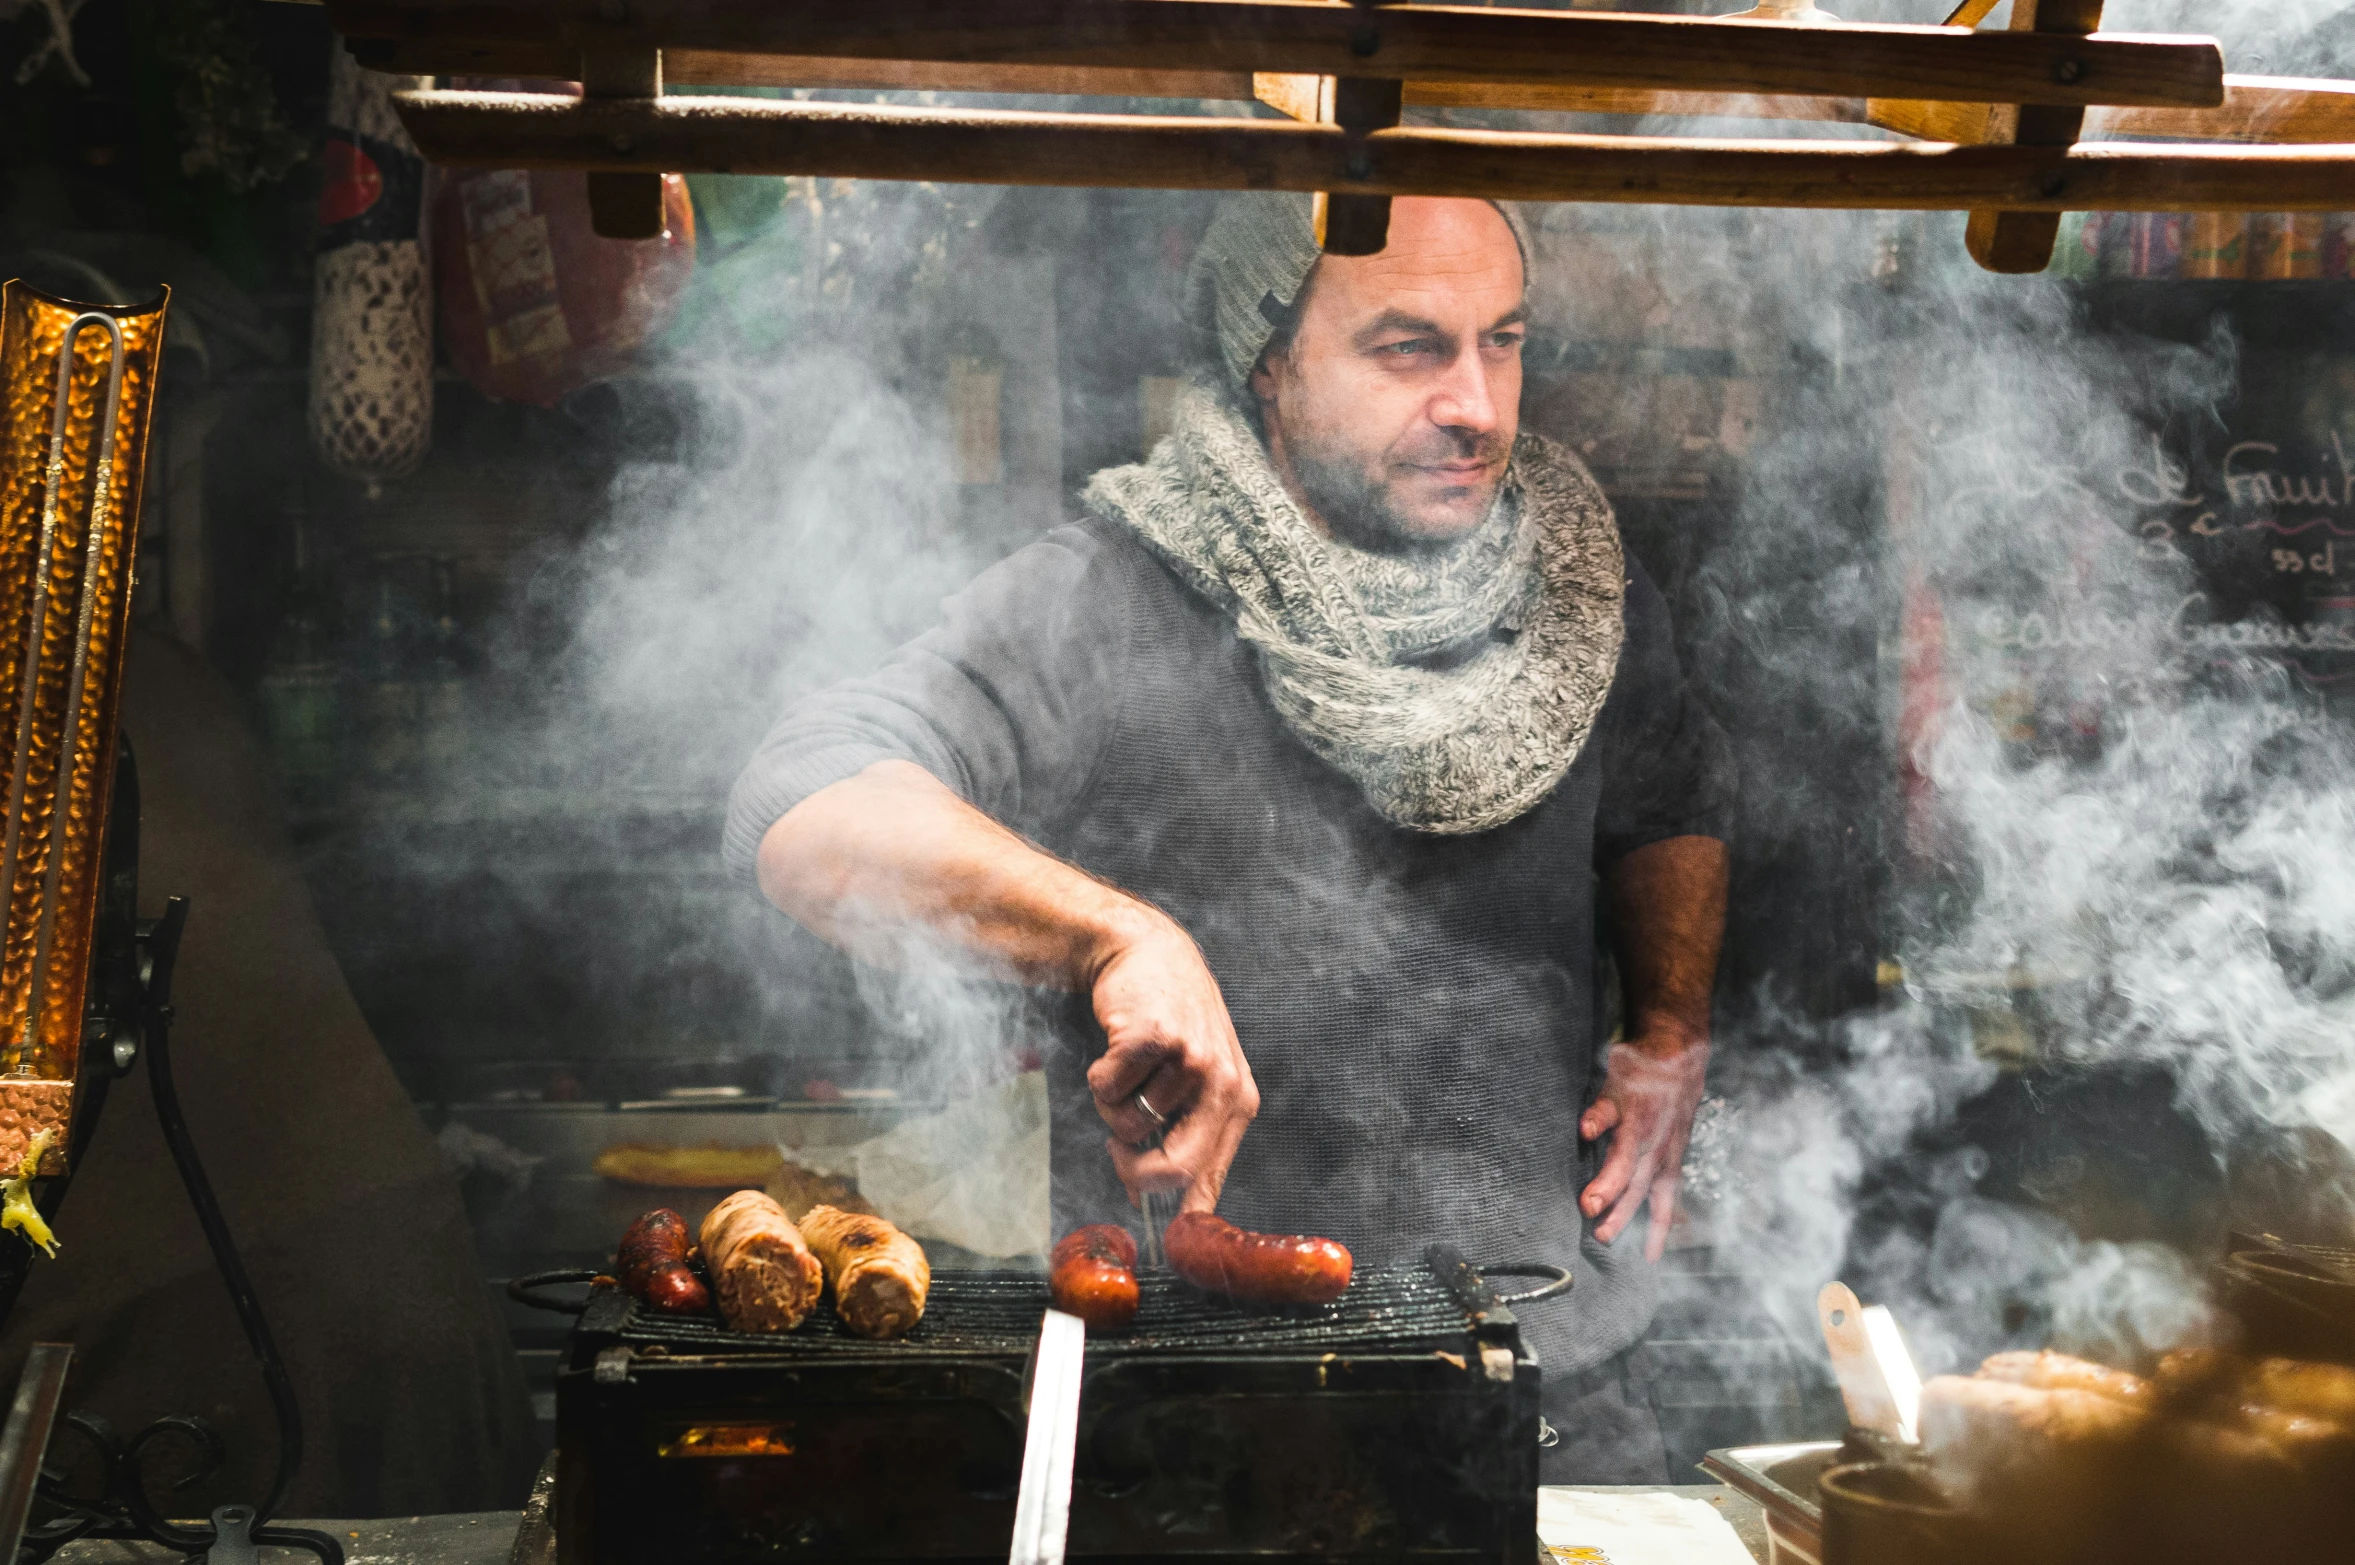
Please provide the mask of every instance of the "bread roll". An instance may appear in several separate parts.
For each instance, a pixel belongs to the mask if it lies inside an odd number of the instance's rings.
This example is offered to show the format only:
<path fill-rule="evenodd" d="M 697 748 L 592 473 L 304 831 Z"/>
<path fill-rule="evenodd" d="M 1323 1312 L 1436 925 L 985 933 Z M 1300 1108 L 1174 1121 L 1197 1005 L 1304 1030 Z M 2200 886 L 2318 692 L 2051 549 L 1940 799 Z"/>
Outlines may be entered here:
<path fill-rule="evenodd" d="M 803 1219 L 802 1233 L 821 1261 L 834 1291 L 836 1311 L 851 1331 L 869 1338 L 894 1338 L 905 1335 L 922 1316 L 930 1282 L 929 1262 L 917 1242 L 882 1217 L 821 1205 L 812 1208 Z"/>
<path fill-rule="evenodd" d="M 1919 1422 L 1924 1445 L 1932 1451 L 1982 1444 L 2023 1454 L 2029 1446 L 2060 1447 L 2124 1441 L 2144 1425 L 2143 1411 L 2105 1396 L 2074 1388 L 2048 1389 L 2001 1380 L 1942 1375 L 1924 1385 Z"/>
<path fill-rule="evenodd" d="M 2152 1386 L 2141 1377 L 2087 1360 L 2047 1350 L 2002 1352 L 1989 1357 L 1978 1371 L 1980 1377 L 2039 1389 L 2081 1391 L 2134 1407 L 2146 1407 L 2152 1398 Z"/>
<path fill-rule="evenodd" d="M 2355 1425 L 2355 1370 L 2341 1365 L 2269 1357 L 2256 1363 L 2247 1388 L 2259 1402 L 2281 1411 L 2341 1425 Z"/>
<path fill-rule="evenodd" d="M 2153 1378 L 2159 1400 L 2171 1409 L 2191 1406 L 2235 1394 L 2240 1384 L 2247 1379 L 2253 1367 L 2247 1359 L 2211 1348 L 2172 1349 L 2161 1357 Z"/>
<path fill-rule="evenodd" d="M 822 1293 L 824 1274 L 813 1249 L 775 1201 L 761 1190 L 742 1190 L 722 1200 L 703 1221 L 698 1237 L 722 1312 L 730 1327 L 741 1332 L 789 1331 L 801 1323 Z"/>

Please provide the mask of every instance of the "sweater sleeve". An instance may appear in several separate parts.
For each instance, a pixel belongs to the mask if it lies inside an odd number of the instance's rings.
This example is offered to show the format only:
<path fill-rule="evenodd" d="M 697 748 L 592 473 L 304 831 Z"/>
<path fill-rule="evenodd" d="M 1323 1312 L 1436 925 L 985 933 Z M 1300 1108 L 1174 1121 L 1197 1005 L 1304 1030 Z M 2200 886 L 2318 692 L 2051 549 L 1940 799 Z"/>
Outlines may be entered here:
<path fill-rule="evenodd" d="M 1727 738 L 1685 679 L 1673 642 L 1666 602 L 1640 565 L 1630 557 L 1625 604 L 1625 635 L 1617 674 L 1594 731 L 1601 771 L 1596 831 L 1596 863 L 1604 866 L 1634 850 L 1674 836 L 1695 835 L 1725 839 L 1731 830 L 1736 784 Z"/>
<path fill-rule="evenodd" d="M 1107 740 L 1128 652 L 1128 598 L 1119 552 L 1087 528 L 1060 528 L 993 566 L 944 602 L 941 621 L 872 671 L 794 700 L 757 748 L 731 791 L 722 851 L 730 873 L 750 881 L 760 841 L 776 821 L 808 796 L 881 760 L 900 759 L 919 765 L 973 806 L 1016 830 L 1033 832 L 1074 805 Z"/>

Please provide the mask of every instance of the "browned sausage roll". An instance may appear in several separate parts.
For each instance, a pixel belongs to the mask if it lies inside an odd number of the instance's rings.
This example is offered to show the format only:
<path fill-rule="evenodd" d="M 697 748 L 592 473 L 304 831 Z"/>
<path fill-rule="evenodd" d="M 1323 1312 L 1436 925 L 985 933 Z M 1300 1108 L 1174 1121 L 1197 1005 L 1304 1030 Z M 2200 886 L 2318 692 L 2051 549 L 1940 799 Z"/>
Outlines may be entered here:
<path fill-rule="evenodd" d="M 2336 1364 L 2302 1361 L 2285 1358 L 2267 1358 L 2257 1362 L 2247 1388 L 2259 1402 L 2284 1412 L 2344 1425 L 2355 1425 L 2355 1369 Z"/>
<path fill-rule="evenodd" d="M 2125 1445 L 2147 1424 L 2145 1411 L 2084 1390 L 2035 1388 L 2006 1381 L 1943 1375 L 1924 1384 L 1919 1413 L 1920 1440 L 1932 1456 L 1966 1479 L 1981 1479 L 1996 1473 L 2073 1465 Z"/>
<path fill-rule="evenodd" d="M 896 1338 L 908 1332 L 922 1316 L 931 1279 L 928 1258 L 914 1239 L 880 1216 L 848 1212 L 821 1204 L 812 1208 L 802 1220 L 801 1233 L 821 1262 L 834 1291 L 836 1310 L 850 1331 L 871 1338 Z"/>
<path fill-rule="evenodd" d="M 2048 1350 L 2002 1352 L 1985 1359 L 1978 1373 L 1981 1377 L 2039 1389 L 2082 1391 L 2131 1406 L 2147 1406 L 2152 1396 L 2152 1386 L 2141 1377 L 2084 1359 Z"/>
<path fill-rule="evenodd" d="M 700 1227 L 700 1244 L 724 1317 L 733 1330 L 763 1332 L 789 1330 L 799 1325 L 822 1293 L 824 1271 L 801 1231 L 785 1217 L 782 1208 L 762 1191 L 744 1189 L 716 1205 Z"/>

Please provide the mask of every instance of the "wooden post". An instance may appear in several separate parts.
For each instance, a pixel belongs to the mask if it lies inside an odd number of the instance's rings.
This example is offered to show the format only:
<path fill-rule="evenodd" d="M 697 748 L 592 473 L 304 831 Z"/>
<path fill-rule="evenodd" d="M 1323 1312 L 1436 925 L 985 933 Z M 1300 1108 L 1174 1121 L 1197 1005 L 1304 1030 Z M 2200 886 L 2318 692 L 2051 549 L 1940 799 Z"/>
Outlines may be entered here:
<path fill-rule="evenodd" d="M 1974 210 L 1967 224 L 1966 245 L 1973 258 L 1989 271 L 2014 274 L 2042 272 L 2050 263 L 2059 231 L 2059 214 Z M 2065 148 L 2077 143 L 2086 117 L 2082 106 L 2026 104 L 1996 107 L 1988 122 L 1988 142 Z M 2103 0 L 2013 0 L 2012 29 L 2050 34 L 2088 34 L 2099 26 Z M 2056 69 L 2068 73 L 2073 63 L 2064 59 Z"/>
<path fill-rule="evenodd" d="M 659 173 L 592 171 L 587 175 L 587 193 L 593 231 L 603 238 L 641 241 L 659 237 L 664 229 L 663 176 Z M 661 50 L 593 46 L 581 50 L 581 79 L 585 98 L 655 100 L 663 95 Z"/>
<path fill-rule="evenodd" d="M 1319 193 L 1316 199 L 1315 230 L 1321 247 L 1329 254 L 1353 256 L 1377 255 L 1386 246 L 1392 197 L 1385 195 Z M 1370 167 L 1363 140 L 1371 132 L 1397 127 L 1402 113 L 1404 84 L 1397 78 L 1336 77 L 1332 94 L 1333 120 L 1347 135 L 1349 168 Z M 1353 0 L 1361 9 L 1369 12 L 1387 0 Z"/>

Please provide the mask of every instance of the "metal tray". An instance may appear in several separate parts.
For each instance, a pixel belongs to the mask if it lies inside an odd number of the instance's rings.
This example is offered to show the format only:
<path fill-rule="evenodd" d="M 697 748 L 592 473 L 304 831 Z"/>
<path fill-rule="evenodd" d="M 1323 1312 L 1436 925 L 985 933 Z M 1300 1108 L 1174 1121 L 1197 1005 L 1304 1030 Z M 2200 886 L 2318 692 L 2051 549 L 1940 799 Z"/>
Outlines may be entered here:
<path fill-rule="evenodd" d="M 1760 1505 L 1765 1515 L 1769 1546 L 1768 1565 L 1822 1565 L 1822 1512 L 1815 1480 L 1839 1460 L 1841 1442 L 1821 1441 L 1725 1448 L 1709 1451 L 1700 1464 L 1702 1470 Z"/>

